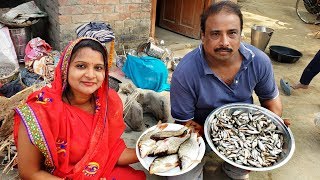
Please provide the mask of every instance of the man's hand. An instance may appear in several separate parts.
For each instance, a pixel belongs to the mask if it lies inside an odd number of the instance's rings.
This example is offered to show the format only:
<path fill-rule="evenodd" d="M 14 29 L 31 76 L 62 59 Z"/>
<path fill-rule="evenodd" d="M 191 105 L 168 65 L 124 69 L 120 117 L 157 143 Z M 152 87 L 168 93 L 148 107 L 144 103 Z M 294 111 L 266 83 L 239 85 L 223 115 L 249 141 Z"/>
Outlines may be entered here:
<path fill-rule="evenodd" d="M 203 126 L 202 126 L 196 122 L 192 120 L 190 120 L 184 124 L 186 125 L 184 126 L 191 127 L 194 129 L 195 133 L 196 132 L 201 136 L 205 135 L 204 134 L 204 131 Z"/>
<path fill-rule="evenodd" d="M 283 118 L 284 123 L 288 128 L 291 124 L 289 119 L 285 118 L 284 120 Z"/>

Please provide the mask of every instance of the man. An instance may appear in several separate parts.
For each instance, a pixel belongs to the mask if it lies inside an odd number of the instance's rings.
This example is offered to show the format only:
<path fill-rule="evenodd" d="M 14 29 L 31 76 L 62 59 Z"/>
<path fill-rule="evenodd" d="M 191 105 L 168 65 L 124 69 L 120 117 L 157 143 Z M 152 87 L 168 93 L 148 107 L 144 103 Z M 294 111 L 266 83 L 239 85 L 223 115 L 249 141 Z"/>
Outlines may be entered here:
<path fill-rule="evenodd" d="M 203 134 L 203 126 L 206 118 L 212 110 L 226 104 L 238 102 L 247 103 L 253 103 L 253 91 L 256 93 L 262 106 L 281 116 L 282 112 L 282 107 L 277 86 L 274 79 L 273 71 L 271 61 L 265 53 L 254 47 L 248 44 L 241 43 L 241 34 L 243 26 L 243 21 L 242 14 L 238 5 L 229 1 L 222 1 L 210 6 L 201 17 L 201 36 L 202 44 L 184 57 L 178 65 L 173 74 L 170 93 L 171 105 L 171 112 L 174 119 L 178 123 L 194 126 L 194 128 Z M 230 167 L 232 172 L 226 175 L 236 179 L 247 178 L 247 173 L 240 169 L 234 167 Z M 225 171 L 229 170 L 228 166 Z"/>

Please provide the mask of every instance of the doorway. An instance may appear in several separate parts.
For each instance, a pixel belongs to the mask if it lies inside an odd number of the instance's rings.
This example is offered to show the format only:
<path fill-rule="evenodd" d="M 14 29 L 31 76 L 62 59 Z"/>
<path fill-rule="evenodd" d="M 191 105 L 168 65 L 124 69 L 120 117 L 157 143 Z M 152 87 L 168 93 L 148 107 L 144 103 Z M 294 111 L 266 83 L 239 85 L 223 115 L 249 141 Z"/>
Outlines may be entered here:
<path fill-rule="evenodd" d="M 150 36 L 154 38 L 155 25 L 160 27 L 182 35 L 196 39 L 200 39 L 200 16 L 204 10 L 213 0 L 152 0 L 151 19 L 151 29 Z"/>
<path fill-rule="evenodd" d="M 157 5 L 157 15 L 158 19 L 156 19 L 157 26 L 195 39 L 200 39 L 200 16 L 202 13 L 204 4 L 203 0 L 173 0 L 175 1 L 169 0 L 158 0 Z"/>

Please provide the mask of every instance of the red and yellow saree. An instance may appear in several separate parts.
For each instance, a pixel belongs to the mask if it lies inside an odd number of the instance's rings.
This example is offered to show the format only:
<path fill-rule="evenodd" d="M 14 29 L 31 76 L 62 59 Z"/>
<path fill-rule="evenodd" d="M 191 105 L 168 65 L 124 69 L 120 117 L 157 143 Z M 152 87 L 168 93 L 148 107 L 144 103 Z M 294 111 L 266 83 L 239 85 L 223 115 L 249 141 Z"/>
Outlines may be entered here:
<path fill-rule="evenodd" d="M 117 166 L 116 164 L 121 154 L 126 147 L 125 143 L 120 137 L 124 131 L 123 110 L 122 103 L 117 93 L 108 87 L 108 78 L 106 78 L 103 84 L 97 91 L 95 95 L 95 114 L 90 114 L 80 109 L 63 102 L 62 95 L 67 83 L 67 73 L 70 61 L 70 57 L 73 47 L 82 39 L 78 39 L 67 46 L 55 71 L 55 77 L 51 87 L 47 86 L 29 96 L 26 103 L 16 109 L 14 134 L 16 143 L 18 140 L 18 128 L 21 121 L 25 125 L 31 143 L 37 147 L 44 156 L 44 166 L 47 171 L 56 176 L 68 179 L 97 179 L 104 178 L 114 180 L 129 178 L 134 179 L 145 179 L 145 175 L 142 171 L 137 171 L 128 166 Z"/>

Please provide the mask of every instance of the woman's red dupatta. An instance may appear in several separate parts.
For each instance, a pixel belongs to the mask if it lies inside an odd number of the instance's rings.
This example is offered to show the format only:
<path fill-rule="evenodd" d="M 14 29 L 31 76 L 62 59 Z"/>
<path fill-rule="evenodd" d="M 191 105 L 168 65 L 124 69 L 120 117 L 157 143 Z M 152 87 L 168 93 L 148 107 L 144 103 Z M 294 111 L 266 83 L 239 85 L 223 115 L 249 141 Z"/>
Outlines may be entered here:
<path fill-rule="evenodd" d="M 55 77 L 51 87 L 47 86 L 31 94 L 28 98 L 26 104 L 21 106 L 16 109 L 14 132 L 15 140 L 17 145 L 18 130 L 20 122 L 23 122 L 26 127 L 30 140 L 41 152 L 45 158 L 44 164 L 47 171 L 58 177 L 74 179 L 98 179 L 102 178 L 111 179 L 122 179 L 126 178 L 145 179 L 145 173 L 137 171 L 128 166 L 123 167 L 115 166 L 121 154 L 126 147 L 124 142 L 120 137 L 124 131 L 123 110 L 122 103 L 116 92 L 108 88 L 108 77 L 104 82 L 95 95 L 96 99 L 96 111 L 93 117 L 93 125 L 90 132 L 78 124 L 82 121 L 88 120 L 79 115 L 75 109 L 70 110 L 70 106 L 62 101 L 62 95 L 67 83 L 67 71 L 69 66 L 71 53 L 74 46 L 83 39 L 92 39 L 90 38 L 81 38 L 69 44 L 64 51 L 55 72 Z M 81 157 L 74 154 L 70 154 L 70 150 L 76 151 L 81 141 L 81 137 L 83 140 L 83 146 L 87 149 Z M 75 139 L 77 139 L 78 145 L 73 147 Z M 89 133 L 89 139 L 83 138 Z M 79 160 L 74 164 L 70 163 Z"/>

